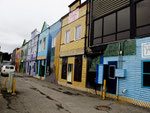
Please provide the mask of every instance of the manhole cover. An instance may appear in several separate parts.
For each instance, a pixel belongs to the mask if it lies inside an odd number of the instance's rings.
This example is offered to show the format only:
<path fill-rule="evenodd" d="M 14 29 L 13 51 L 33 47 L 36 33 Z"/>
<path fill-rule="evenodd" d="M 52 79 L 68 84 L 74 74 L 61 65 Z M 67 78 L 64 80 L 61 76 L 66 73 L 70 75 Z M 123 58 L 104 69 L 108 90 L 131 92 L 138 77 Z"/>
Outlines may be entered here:
<path fill-rule="evenodd" d="M 96 109 L 99 110 L 104 111 L 108 111 L 112 109 L 108 106 L 97 106 Z"/>

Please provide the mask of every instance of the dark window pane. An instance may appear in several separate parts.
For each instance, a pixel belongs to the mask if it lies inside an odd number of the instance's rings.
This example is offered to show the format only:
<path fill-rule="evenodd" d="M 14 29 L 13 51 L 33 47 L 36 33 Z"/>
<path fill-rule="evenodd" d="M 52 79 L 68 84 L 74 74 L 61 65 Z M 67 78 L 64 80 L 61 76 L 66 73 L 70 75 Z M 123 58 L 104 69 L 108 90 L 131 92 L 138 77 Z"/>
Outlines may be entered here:
<path fill-rule="evenodd" d="M 94 38 L 97 37 L 101 37 L 102 35 L 102 19 L 98 19 L 100 20 L 96 20 L 94 23 Z"/>
<path fill-rule="evenodd" d="M 142 36 L 149 35 L 150 33 L 150 26 L 147 26 L 143 27 L 137 28 L 137 36 Z"/>
<path fill-rule="evenodd" d="M 98 39 L 94 39 L 93 42 L 94 45 L 101 44 L 102 42 L 102 38 L 96 38 Z"/>
<path fill-rule="evenodd" d="M 125 30 L 130 29 L 130 8 L 128 8 L 130 7 L 126 8 L 118 12 L 118 31 L 122 31 Z"/>
<path fill-rule="evenodd" d="M 115 41 L 115 35 L 111 35 L 109 36 L 103 37 L 103 41 L 104 43 L 108 42 Z"/>
<path fill-rule="evenodd" d="M 104 35 L 106 35 L 111 34 L 116 32 L 116 14 L 115 13 L 108 16 L 107 15 L 104 19 Z"/>
<path fill-rule="evenodd" d="M 149 13 L 150 7 L 150 0 L 144 0 L 140 2 L 137 4 L 137 26 L 142 26 L 143 25 L 150 24 L 150 11 Z"/>
<path fill-rule="evenodd" d="M 67 79 L 67 61 L 68 59 L 67 58 L 63 58 L 62 61 L 62 79 Z"/>
<path fill-rule="evenodd" d="M 109 78 L 114 79 L 115 77 L 115 66 L 110 66 L 109 69 Z"/>
<path fill-rule="evenodd" d="M 148 87 L 150 87 L 150 74 L 144 74 L 143 77 L 143 86 Z"/>
<path fill-rule="evenodd" d="M 131 38 L 130 37 L 130 32 L 128 31 L 124 32 L 122 32 L 117 34 L 117 40 L 122 40 Z"/>
<path fill-rule="evenodd" d="M 9 69 L 8 65 L 7 67 L 6 65 L 6 69 Z"/>
<path fill-rule="evenodd" d="M 14 69 L 14 67 L 10 67 L 10 69 Z"/>
<path fill-rule="evenodd" d="M 76 81 L 81 82 L 82 74 L 82 56 L 78 56 L 76 57 L 75 58 L 75 66 L 74 77 L 74 81 Z"/>
<path fill-rule="evenodd" d="M 143 62 L 143 73 L 150 73 L 150 62 Z"/>

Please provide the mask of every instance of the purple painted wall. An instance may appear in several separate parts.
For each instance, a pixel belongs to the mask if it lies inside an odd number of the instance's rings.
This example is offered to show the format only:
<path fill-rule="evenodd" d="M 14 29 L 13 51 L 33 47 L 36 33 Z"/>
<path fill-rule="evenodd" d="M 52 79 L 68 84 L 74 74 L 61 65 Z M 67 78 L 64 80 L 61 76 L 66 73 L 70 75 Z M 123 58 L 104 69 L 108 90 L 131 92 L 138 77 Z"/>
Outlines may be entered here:
<path fill-rule="evenodd" d="M 28 44 L 28 52 L 27 57 L 26 61 L 27 59 L 26 66 L 26 74 L 31 74 L 29 75 L 35 76 L 36 72 L 36 68 L 37 64 L 36 62 L 37 50 L 38 37 L 38 33 L 40 33 L 35 29 L 31 34 L 31 39 Z"/>

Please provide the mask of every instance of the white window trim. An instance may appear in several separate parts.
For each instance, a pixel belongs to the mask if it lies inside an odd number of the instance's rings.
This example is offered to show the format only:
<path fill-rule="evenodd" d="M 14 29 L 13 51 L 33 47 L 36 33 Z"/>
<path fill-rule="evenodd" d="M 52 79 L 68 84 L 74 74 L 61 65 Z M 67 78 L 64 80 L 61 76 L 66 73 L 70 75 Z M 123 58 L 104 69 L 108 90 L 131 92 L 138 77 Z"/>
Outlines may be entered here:
<path fill-rule="evenodd" d="M 72 31 L 68 30 L 65 32 L 65 38 L 64 42 L 65 44 L 70 43 L 70 33 L 69 36 L 69 42 L 67 42 L 66 37 L 67 36 L 67 32 L 71 33 L 70 32 Z"/>
<path fill-rule="evenodd" d="M 74 41 L 81 40 L 82 36 L 80 39 L 76 39 L 76 28 L 80 26 L 81 26 L 81 36 L 82 34 L 82 28 L 81 24 L 76 26 L 75 25 L 74 32 Z"/>

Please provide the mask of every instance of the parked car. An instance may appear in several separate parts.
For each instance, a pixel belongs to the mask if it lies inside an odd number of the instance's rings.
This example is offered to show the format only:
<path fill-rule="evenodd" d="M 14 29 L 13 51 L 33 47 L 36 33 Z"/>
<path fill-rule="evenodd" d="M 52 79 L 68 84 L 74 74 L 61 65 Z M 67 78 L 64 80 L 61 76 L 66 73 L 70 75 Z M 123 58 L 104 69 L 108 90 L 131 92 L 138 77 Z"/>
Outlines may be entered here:
<path fill-rule="evenodd" d="M 15 66 L 11 65 L 3 65 L 1 72 L 1 75 L 5 77 L 8 77 L 10 72 L 15 72 Z"/>

